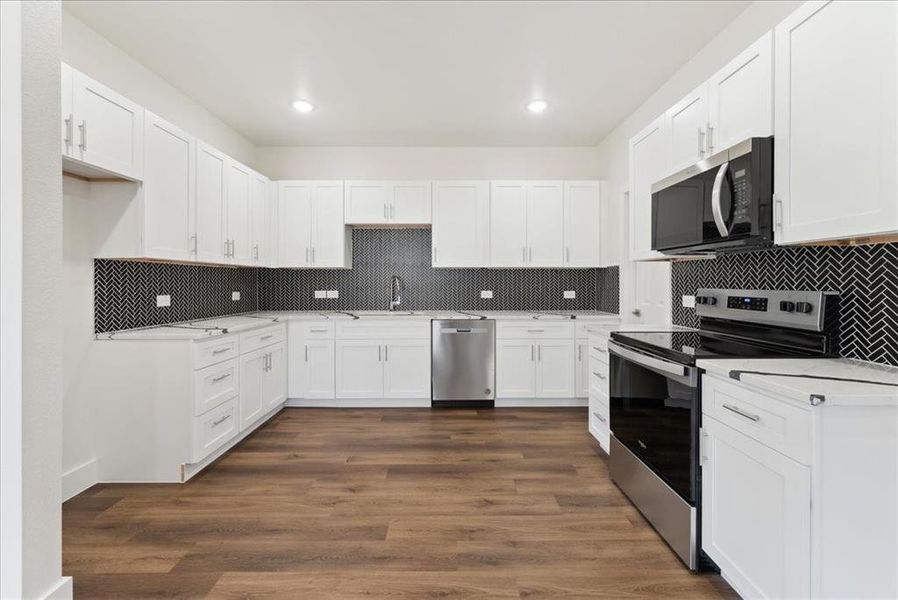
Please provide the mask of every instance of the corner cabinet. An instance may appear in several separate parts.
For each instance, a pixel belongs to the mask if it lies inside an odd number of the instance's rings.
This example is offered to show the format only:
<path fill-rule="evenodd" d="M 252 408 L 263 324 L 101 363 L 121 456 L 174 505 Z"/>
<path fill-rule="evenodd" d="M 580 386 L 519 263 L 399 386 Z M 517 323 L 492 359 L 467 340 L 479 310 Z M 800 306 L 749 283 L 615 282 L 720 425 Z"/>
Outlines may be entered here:
<path fill-rule="evenodd" d="M 343 181 L 278 181 L 277 219 L 277 263 L 279 267 L 296 268 L 352 268 L 351 231 L 344 223 Z"/>
<path fill-rule="evenodd" d="M 775 28 L 776 101 L 775 106 L 775 240 L 781 244 L 886 236 L 893 238 L 898 231 L 898 59 L 898 2 L 807 2 Z"/>
<path fill-rule="evenodd" d="M 489 264 L 490 216 L 490 183 L 486 181 L 437 181 L 433 183 L 432 212 L 432 265 L 436 268 L 452 268 L 481 267 Z"/>

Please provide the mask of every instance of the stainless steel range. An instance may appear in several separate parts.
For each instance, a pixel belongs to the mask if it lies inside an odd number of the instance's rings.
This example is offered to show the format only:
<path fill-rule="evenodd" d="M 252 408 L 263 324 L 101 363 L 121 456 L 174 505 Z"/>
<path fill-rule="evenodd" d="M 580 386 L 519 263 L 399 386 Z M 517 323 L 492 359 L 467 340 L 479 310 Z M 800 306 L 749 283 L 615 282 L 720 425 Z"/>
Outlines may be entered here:
<path fill-rule="evenodd" d="M 692 330 L 645 332 L 614 332 L 609 343 L 610 361 L 611 477 L 691 570 L 702 568 L 701 553 L 699 435 L 701 412 L 701 376 L 694 362 L 701 358 L 776 357 L 818 357 L 834 355 L 837 349 L 838 296 L 823 292 L 789 292 L 764 290 L 700 289 L 696 298 L 700 329 Z"/>

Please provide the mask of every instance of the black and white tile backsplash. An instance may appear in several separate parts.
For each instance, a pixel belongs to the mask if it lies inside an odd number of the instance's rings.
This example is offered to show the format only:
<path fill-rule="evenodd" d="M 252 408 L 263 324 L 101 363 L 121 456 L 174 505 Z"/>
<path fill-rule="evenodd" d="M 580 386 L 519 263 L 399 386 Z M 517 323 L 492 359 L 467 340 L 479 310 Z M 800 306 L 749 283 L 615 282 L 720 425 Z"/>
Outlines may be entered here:
<path fill-rule="evenodd" d="M 835 291 L 840 293 L 841 319 L 840 343 L 842 356 L 898 366 L 898 243 L 887 244 L 845 247 L 828 246 L 780 248 L 750 253 L 727 255 L 711 260 L 679 262 L 672 265 L 672 318 L 674 324 L 694 327 L 699 323 L 693 308 L 682 308 L 681 295 L 694 295 L 698 287 Z"/>
<path fill-rule="evenodd" d="M 430 231 L 421 229 L 354 229 L 353 234 L 353 268 L 348 270 L 308 270 L 240 268 L 103 260 L 95 260 L 95 331 L 109 331 L 258 310 L 385 310 L 389 307 L 391 275 L 398 275 L 403 281 L 402 310 L 446 309 L 469 310 L 589 310 L 618 311 L 618 269 L 432 269 Z M 314 290 L 338 290 L 339 299 L 314 299 Z M 172 294 L 172 307 L 156 308 L 155 297 L 159 294 Z M 480 298 L 480 290 L 493 290 L 494 298 L 488 301 Z M 576 291 L 576 299 L 563 299 L 565 290 Z M 241 291 L 241 301 L 231 301 L 231 291 Z"/>

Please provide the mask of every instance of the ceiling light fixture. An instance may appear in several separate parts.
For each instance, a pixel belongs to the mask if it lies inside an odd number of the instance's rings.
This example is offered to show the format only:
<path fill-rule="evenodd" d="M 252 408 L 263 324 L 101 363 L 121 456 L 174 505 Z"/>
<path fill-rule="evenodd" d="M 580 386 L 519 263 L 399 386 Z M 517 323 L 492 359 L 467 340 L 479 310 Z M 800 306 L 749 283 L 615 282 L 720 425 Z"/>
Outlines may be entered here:
<path fill-rule="evenodd" d="M 308 113 L 314 110 L 314 106 L 310 101 L 300 99 L 293 102 L 292 105 L 294 109 L 301 113 Z"/>
<path fill-rule="evenodd" d="M 542 113 L 547 109 L 549 105 L 547 101 L 540 99 L 536 99 L 531 101 L 527 104 L 527 108 L 529 112 L 536 114 Z"/>

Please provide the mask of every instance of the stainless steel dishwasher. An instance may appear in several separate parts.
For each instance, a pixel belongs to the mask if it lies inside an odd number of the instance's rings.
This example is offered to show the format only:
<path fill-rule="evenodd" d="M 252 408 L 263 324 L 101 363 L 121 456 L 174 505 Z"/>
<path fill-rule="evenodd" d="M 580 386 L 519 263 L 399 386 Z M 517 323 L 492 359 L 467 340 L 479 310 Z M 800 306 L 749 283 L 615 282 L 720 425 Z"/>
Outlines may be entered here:
<path fill-rule="evenodd" d="M 495 398 L 495 321 L 491 319 L 432 320 L 432 407 L 493 407 Z"/>

